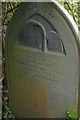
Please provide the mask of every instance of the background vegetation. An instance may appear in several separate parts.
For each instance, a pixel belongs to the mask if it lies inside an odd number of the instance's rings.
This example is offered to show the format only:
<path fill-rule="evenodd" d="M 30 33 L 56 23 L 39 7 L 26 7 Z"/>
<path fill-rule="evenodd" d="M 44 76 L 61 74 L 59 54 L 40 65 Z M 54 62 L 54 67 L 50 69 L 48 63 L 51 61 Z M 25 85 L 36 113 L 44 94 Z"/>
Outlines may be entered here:
<path fill-rule="evenodd" d="M 5 49 L 5 42 L 4 38 L 5 38 L 6 29 L 11 18 L 15 11 L 18 7 L 20 4 L 20 2 L 3 2 L 2 5 L 2 9 L 0 10 L 0 14 L 2 11 L 2 40 L 3 52 L 2 50 L 3 54 L 2 52 L 3 56 L 3 77 L 4 75 L 3 79 L 4 77 L 3 82 L 2 90 L 3 92 L 2 96 L 3 104 L 3 108 L 2 117 L 5 118 L 12 118 L 13 116 L 11 113 L 11 112 L 8 106 L 8 92 L 6 82 L 6 74 L 5 70 L 6 72 L 5 65 L 5 59 L 4 55 Z M 80 1 L 78 2 L 62 2 L 62 0 L 59 0 L 60 4 L 62 4 L 69 13 L 73 18 L 77 25 L 80 30 L 80 13 L 79 15 L 80 11 Z"/>

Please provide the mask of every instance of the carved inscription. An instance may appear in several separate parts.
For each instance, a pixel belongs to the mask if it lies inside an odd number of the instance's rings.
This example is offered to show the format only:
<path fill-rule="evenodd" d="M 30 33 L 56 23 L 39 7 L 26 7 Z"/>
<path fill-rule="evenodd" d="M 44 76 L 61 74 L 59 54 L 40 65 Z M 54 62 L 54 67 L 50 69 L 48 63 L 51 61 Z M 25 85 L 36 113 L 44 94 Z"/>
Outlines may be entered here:
<path fill-rule="evenodd" d="M 56 62 L 55 57 L 53 58 L 52 54 L 51 56 L 48 54 L 43 54 L 43 53 L 39 51 L 37 51 L 33 50 L 35 51 L 27 50 L 26 53 L 24 49 L 23 51 L 21 51 L 17 52 L 18 56 L 19 54 L 22 56 L 21 59 L 18 59 L 18 57 L 15 59 L 15 64 L 16 68 L 15 73 L 17 78 L 23 80 L 27 82 L 34 82 L 38 81 L 37 82 L 41 80 L 46 81 L 47 81 L 47 83 L 53 84 L 54 89 L 64 88 L 65 86 L 62 85 L 60 81 L 60 80 L 64 82 L 64 79 L 66 79 L 66 76 L 64 76 L 63 69 L 59 70 L 58 70 L 55 64 Z M 62 67 L 62 63 L 61 65 L 60 60 L 59 58 L 59 62 L 57 62 L 60 67 Z M 55 72 L 56 71 L 58 72 Z"/>

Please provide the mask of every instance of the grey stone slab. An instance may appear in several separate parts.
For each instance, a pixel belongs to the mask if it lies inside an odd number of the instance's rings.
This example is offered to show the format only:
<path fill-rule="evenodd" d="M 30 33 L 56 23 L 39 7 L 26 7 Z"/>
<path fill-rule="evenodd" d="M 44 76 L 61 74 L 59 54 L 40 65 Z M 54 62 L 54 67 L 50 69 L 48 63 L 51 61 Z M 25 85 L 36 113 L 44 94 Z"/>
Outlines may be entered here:
<path fill-rule="evenodd" d="M 6 57 L 7 71 L 7 75 L 9 95 L 9 100 L 10 108 L 12 112 L 13 116 L 21 118 L 26 118 L 24 117 L 31 118 L 62 118 L 66 117 L 66 112 L 69 108 L 73 109 L 80 110 L 79 105 L 79 91 L 80 76 L 79 78 L 80 53 L 79 48 L 80 50 L 80 43 L 78 33 L 78 29 L 75 23 L 65 9 L 60 6 L 57 2 L 52 2 L 54 3 L 22 3 L 16 11 L 10 22 L 7 33 L 6 38 Z"/>

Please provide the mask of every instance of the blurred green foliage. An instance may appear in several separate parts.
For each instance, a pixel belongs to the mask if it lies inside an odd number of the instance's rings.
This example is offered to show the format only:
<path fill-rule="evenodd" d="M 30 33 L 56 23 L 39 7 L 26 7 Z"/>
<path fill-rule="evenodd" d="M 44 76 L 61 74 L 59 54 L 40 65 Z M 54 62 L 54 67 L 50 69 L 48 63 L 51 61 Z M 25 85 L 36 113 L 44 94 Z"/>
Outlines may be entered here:
<path fill-rule="evenodd" d="M 72 2 L 65 2 L 67 1 L 63 2 L 63 0 L 58 0 L 60 4 L 64 7 L 73 18 L 77 25 L 80 31 L 80 0 Z"/>
<path fill-rule="evenodd" d="M 70 120 L 78 120 L 78 111 L 77 113 L 76 109 L 69 109 L 67 112 L 67 119 Z"/>
<path fill-rule="evenodd" d="M 2 21 L 3 25 L 8 25 L 9 21 L 11 18 L 13 14 L 18 7 L 18 5 L 21 3 L 15 2 L 3 2 L 2 5 Z"/>

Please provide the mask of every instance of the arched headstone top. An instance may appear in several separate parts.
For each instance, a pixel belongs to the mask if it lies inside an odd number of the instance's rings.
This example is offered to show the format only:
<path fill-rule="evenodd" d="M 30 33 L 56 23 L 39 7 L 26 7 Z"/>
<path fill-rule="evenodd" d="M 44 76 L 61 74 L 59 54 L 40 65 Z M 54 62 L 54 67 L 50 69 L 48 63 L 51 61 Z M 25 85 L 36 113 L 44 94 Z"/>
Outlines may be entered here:
<path fill-rule="evenodd" d="M 78 49 L 80 48 L 80 44 L 79 35 L 78 36 L 79 32 L 77 26 L 71 17 L 68 13 L 57 1 L 52 1 L 54 2 L 49 2 L 45 5 L 44 5 L 46 3 L 42 3 L 44 4 L 42 5 L 40 6 L 39 4 L 41 3 L 34 3 L 34 5 L 30 4 L 29 6 L 29 4 L 27 5 L 27 3 L 25 3 L 25 6 L 23 3 L 20 5 L 18 10 L 16 10 L 15 17 L 11 18 L 13 19 L 12 21 L 14 25 L 18 20 L 19 19 L 20 19 L 21 19 L 21 24 L 20 21 L 20 20 L 19 21 L 19 23 L 17 23 L 22 25 L 19 25 L 19 29 L 23 26 L 22 22 L 25 23 L 26 23 L 26 20 L 32 18 L 30 19 L 36 20 L 37 18 L 37 16 L 41 16 L 43 17 L 39 22 L 44 26 L 42 27 L 47 28 L 45 27 L 49 25 L 44 24 L 46 25 L 43 25 L 44 22 L 50 22 L 50 23 L 52 27 L 54 27 L 60 36 L 61 40 L 62 38 L 61 39 L 62 33 L 60 32 L 62 31 L 58 30 L 58 26 L 57 27 L 56 23 L 59 23 L 59 30 L 61 26 L 65 24 L 64 21 L 62 21 L 63 23 L 60 23 L 61 22 L 59 18 L 60 16 L 61 14 L 61 16 L 64 17 L 60 19 L 64 19 L 67 23 L 67 26 L 71 31 L 75 38 L 78 48 Z M 24 8 L 22 11 L 19 9 Z M 64 46 L 65 46 L 63 40 L 62 41 Z M 28 9 L 26 8 L 26 4 L 28 7 Z M 60 15 L 57 15 L 55 15 L 59 13 L 60 14 Z M 49 8 L 49 10 L 47 10 L 45 9 Z M 45 10 L 46 11 L 46 15 L 45 13 Z M 40 22 L 44 21 L 43 22 L 43 23 Z M 50 27 L 51 31 L 52 31 L 52 30 Z M 54 9 L 53 11 L 51 10 Z M 25 15 L 26 17 L 23 16 Z M 61 30 L 62 29 L 64 28 L 61 28 Z M 33 2 L 35 2 L 34 0 Z M 43 10 L 44 12 L 42 12 Z M 15 18 L 16 16 L 16 20 Z M 47 6 L 48 5 L 50 6 Z M 46 7 L 43 7 L 44 6 Z M 49 20 L 50 18 L 50 21 Z M 65 27 L 66 29 L 66 26 Z"/>

